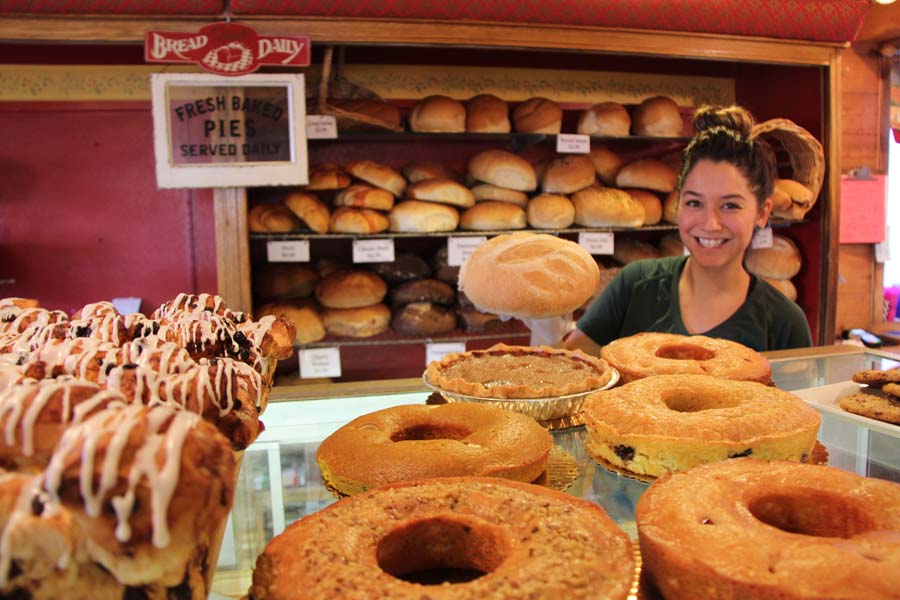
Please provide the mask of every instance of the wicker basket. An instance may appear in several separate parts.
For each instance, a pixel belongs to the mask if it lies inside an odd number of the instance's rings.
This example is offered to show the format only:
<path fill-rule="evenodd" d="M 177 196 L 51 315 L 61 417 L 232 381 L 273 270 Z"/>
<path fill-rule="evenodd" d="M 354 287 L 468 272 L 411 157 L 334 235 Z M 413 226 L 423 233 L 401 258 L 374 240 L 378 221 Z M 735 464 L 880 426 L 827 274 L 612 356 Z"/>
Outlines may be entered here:
<path fill-rule="evenodd" d="M 772 146 L 778 160 L 779 172 L 789 166 L 791 171 L 790 178 L 802 184 L 811 190 L 814 204 L 819 195 L 823 184 L 825 171 L 825 160 L 822 144 L 806 130 L 787 119 L 773 119 L 755 125 L 751 133 L 751 137 L 762 137 Z"/>
<path fill-rule="evenodd" d="M 333 60 L 334 48 L 330 46 L 325 49 L 321 75 L 318 82 L 310 82 L 317 91 L 312 102 L 308 102 L 310 107 L 315 107 L 317 114 L 331 115 L 336 118 L 338 131 L 403 131 L 403 128 L 371 116 L 345 110 L 333 104 L 334 100 L 348 100 L 369 99 L 383 101 L 376 93 L 354 83 L 342 75 L 339 61 L 338 67 L 333 68 Z"/>

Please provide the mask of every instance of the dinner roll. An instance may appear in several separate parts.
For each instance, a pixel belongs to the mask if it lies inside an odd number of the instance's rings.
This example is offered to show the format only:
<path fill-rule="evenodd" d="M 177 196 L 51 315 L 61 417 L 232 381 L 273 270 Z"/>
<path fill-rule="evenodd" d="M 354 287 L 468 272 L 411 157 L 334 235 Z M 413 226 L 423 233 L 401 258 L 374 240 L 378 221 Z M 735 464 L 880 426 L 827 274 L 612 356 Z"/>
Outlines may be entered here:
<path fill-rule="evenodd" d="M 247 221 L 249 231 L 255 233 L 278 232 L 280 233 L 294 231 L 300 228 L 301 224 L 300 220 L 285 206 L 281 204 L 266 203 L 253 206 L 248 212 Z"/>
<path fill-rule="evenodd" d="M 586 227 L 639 227 L 643 224 L 645 216 L 643 205 L 626 192 L 613 188 L 603 188 L 596 186 L 591 186 L 575 193 L 572 198 L 575 210 L 575 224 Z"/>
<path fill-rule="evenodd" d="M 575 208 L 571 201 L 565 196 L 554 194 L 542 194 L 530 199 L 527 208 L 527 221 L 530 226 L 537 229 L 566 229 L 574 223 L 575 215 Z"/>
<path fill-rule="evenodd" d="M 490 184 L 484 183 L 473 186 L 471 190 L 475 198 L 476 202 L 489 201 L 499 201 L 508 202 L 524 208 L 528 203 L 528 197 L 524 192 L 500 187 Z"/>
<path fill-rule="evenodd" d="M 612 186 L 616 185 L 616 176 L 624 163 L 617 153 L 603 146 L 597 146 L 592 148 L 589 156 L 594 166 L 596 174 L 605 185 Z"/>
<path fill-rule="evenodd" d="M 573 155 L 567 155 L 555 159 L 550 162 L 542 178 L 542 190 L 546 193 L 569 194 L 589 186 L 595 182 L 595 170 L 591 159 L 585 156 Z"/>
<path fill-rule="evenodd" d="M 413 184 L 407 189 L 407 199 L 422 200 L 447 204 L 463 207 L 469 207 L 475 205 L 475 197 L 469 189 L 459 183 L 449 179 L 426 179 Z"/>
<path fill-rule="evenodd" d="M 407 200 L 396 205 L 389 213 L 390 230 L 396 232 L 430 232 L 451 231 L 455 230 L 459 222 L 459 214 L 454 207 L 439 203 L 416 200 Z"/>
<path fill-rule="evenodd" d="M 353 176 L 379 188 L 386 190 L 396 197 L 401 197 L 406 187 L 406 182 L 402 175 L 390 167 L 370 160 L 363 160 L 348 164 L 346 168 Z"/>
<path fill-rule="evenodd" d="M 616 177 L 616 186 L 622 188 L 639 188 L 668 193 L 676 189 L 678 174 L 664 163 L 656 159 L 647 158 L 634 161 L 623 166 L 619 171 Z"/>
<path fill-rule="evenodd" d="M 432 95 L 421 100 L 412 110 L 409 117 L 410 129 L 415 132 L 440 133 L 458 133 L 465 132 L 466 122 L 466 107 L 460 102 L 445 95 Z"/>
<path fill-rule="evenodd" d="M 471 158 L 468 164 L 468 172 L 479 181 L 492 184 L 497 186 L 525 192 L 535 190 L 537 186 L 536 176 L 533 167 L 524 159 L 514 154 L 500 150 L 488 150 L 480 153 Z"/>
<path fill-rule="evenodd" d="M 636 135 L 658 137 L 679 137 L 683 135 L 684 123 L 677 105 L 671 98 L 660 96 L 647 98 L 635 108 L 632 115 L 632 134 Z"/>
<path fill-rule="evenodd" d="M 562 111 L 559 105 L 555 102 L 546 98 L 536 97 L 527 100 L 516 106 L 512 114 L 515 131 L 525 133 L 538 133 L 557 134 L 561 132 Z"/>
<path fill-rule="evenodd" d="M 334 233 L 365 234 L 379 233 L 386 230 L 390 224 L 388 218 L 384 213 L 366 208 L 359 208 L 342 206 L 337 208 L 331 216 L 330 225 L 330 230 Z"/>
<path fill-rule="evenodd" d="M 631 118 L 623 105 L 615 102 L 602 102 L 595 105 L 586 110 L 580 115 L 577 127 L 577 134 L 597 136 L 628 136 L 630 132 Z"/>
<path fill-rule="evenodd" d="M 466 103 L 466 131 L 472 133 L 509 133 L 511 128 L 507 103 L 496 96 L 489 94 L 482 94 L 469 99 Z"/>
<path fill-rule="evenodd" d="M 521 318 L 545 318 L 567 315 L 583 304 L 593 294 L 599 279 L 599 269 L 593 257 L 578 244 L 552 235 L 518 232 L 495 237 L 478 246 L 467 259 L 460 271 L 459 288 L 479 310 L 500 315 L 509 315 Z"/>
<path fill-rule="evenodd" d="M 376 274 L 369 271 L 357 270 L 346 270 L 335 272 L 324 277 L 317 283 L 315 290 L 316 297 L 322 306 L 330 308 L 353 308 L 367 306 L 381 302 L 387 293 L 387 285 L 383 279 Z"/>
<path fill-rule="evenodd" d="M 331 163 L 324 163 L 310 167 L 309 173 L 309 183 L 303 188 L 312 191 L 341 189 L 350 185 L 351 181 L 350 176 L 342 169 L 338 165 Z"/>
<path fill-rule="evenodd" d="M 358 183 L 337 192 L 334 199 L 335 206 L 348 206 L 388 211 L 394 206 L 394 196 L 388 191 L 366 184 L 362 184 Z"/>
<path fill-rule="evenodd" d="M 284 200 L 285 206 L 312 230 L 318 233 L 327 233 L 329 226 L 330 212 L 326 204 L 319 199 L 316 195 L 310 193 L 296 191 L 288 194 Z"/>
<path fill-rule="evenodd" d="M 486 201 L 479 203 L 463 212 L 460 218 L 459 225 L 461 229 L 481 231 L 523 229 L 528 225 L 525 211 L 520 207 L 511 203 L 495 201 Z"/>

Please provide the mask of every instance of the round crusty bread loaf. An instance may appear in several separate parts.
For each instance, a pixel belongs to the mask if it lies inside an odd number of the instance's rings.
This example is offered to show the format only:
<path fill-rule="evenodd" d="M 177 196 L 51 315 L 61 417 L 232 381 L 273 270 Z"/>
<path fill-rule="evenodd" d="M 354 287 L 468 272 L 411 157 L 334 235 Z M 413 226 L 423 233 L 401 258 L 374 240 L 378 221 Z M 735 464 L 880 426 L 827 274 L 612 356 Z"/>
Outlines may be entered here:
<path fill-rule="evenodd" d="M 585 156 L 569 155 L 556 158 L 550 162 L 542 176 L 542 189 L 544 193 L 570 194 L 589 186 L 595 183 L 595 170 L 592 160 Z"/>
<path fill-rule="evenodd" d="M 345 188 L 351 184 L 351 177 L 337 165 L 332 163 L 323 163 L 318 165 L 311 167 L 309 171 L 309 183 L 303 188 L 310 191 L 321 190 L 332 190 Z"/>
<path fill-rule="evenodd" d="M 574 223 L 575 209 L 571 201 L 565 196 L 553 194 L 541 194 L 530 200 L 527 207 L 527 219 L 530 226 L 537 229 L 564 229 L 569 227 Z"/>
<path fill-rule="evenodd" d="M 386 230 L 389 225 L 388 216 L 378 211 L 367 208 L 359 208 L 342 206 L 337 208 L 331 216 L 330 227 L 331 232 L 336 233 L 364 234 L 379 233 Z"/>
<path fill-rule="evenodd" d="M 527 225 L 526 213 L 524 209 L 512 203 L 496 201 L 487 201 L 479 203 L 463 212 L 460 218 L 459 225 L 461 229 L 483 231 L 524 229 Z"/>
<path fill-rule="evenodd" d="M 599 268 L 591 255 L 576 243 L 550 235 L 516 232 L 495 237 L 478 246 L 461 267 L 458 287 L 480 311 L 523 318 L 547 318 L 569 314 L 591 297 L 599 281 Z"/>
<path fill-rule="evenodd" d="M 629 188 L 624 190 L 643 205 L 645 210 L 645 217 L 643 225 L 655 225 L 659 223 L 662 217 L 663 207 L 659 197 L 656 193 L 643 189 Z"/>
<path fill-rule="evenodd" d="M 580 115 L 577 127 L 577 134 L 599 136 L 626 136 L 630 135 L 631 119 L 624 105 L 614 102 L 602 102 L 595 105 L 586 110 Z"/>
<path fill-rule="evenodd" d="M 406 181 L 401 174 L 390 167 L 370 160 L 363 160 L 347 164 L 347 171 L 355 177 L 377 187 L 388 191 L 396 197 L 401 197 L 406 187 Z"/>
<path fill-rule="evenodd" d="M 308 344 L 316 342 L 324 338 L 326 334 L 325 328 L 321 317 L 315 309 L 307 303 L 299 302 L 274 302 L 263 305 L 254 312 L 257 319 L 269 315 L 287 318 L 295 324 L 296 328 L 294 343 L 299 344 Z"/>
<path fill-rule="evenodd" d="M 286 207 L 290 210 L 304 223 L 312 230 L 318 233 L 327 233 L 329 226 L 330 212 L 326 204 L 315 195 L 307 192 L 294 191 L 288 194 L 284 201 Z"/>
<path fill-rule="evenodd" d="M 535 190 L 537 186 L 537 181 L 534 169 L 526 160 L 514 154 L 500 150 L 487 150 L 476 155 L 470 159 L 468 166 L 468 173 L 477 180 L 501 187 L 525 192 Z"/>
<path fill-rule="evenodd" d="M 522 192 L 485 183 L 473 186 L 471 190 L 475 198 L 476 202 L 489 201 L 497 201 L 508 202 L 524 208 L 528 203 L 528 195 Z"/>
<path fill-rule="evenodd" d="M 301 224 L 300 220 L 283 204 L 267 203 L 253 206 L 248 212 L 247 221 L 249 231 L 255 233 L 278 232 L 280 233 L 293 231 L 299 229 Z"/>
<path fill-rule="evenodd" d="M 421 100 L 412 110 L 409 117 L 410 128 L 415 132 L 438 133 L 460 133 L 465 132 L 466 122 L 466 107 L 460 102 L 447 96 L 439 95 L 432 95 Z"/>
<path fill-rule="evenodd" d="M 396 205 L 389 213 L 390 230 L 396 232 L 432 232 L 451 231 L 455 230 L 459 222 L 459 213 L 454 207 L 444 204 L 426 201 L 414 200 L 407 200 Z"/>
<path fill-rule="evenodd" d="M 677 218 L 679 202 L 679 194 L 678 190 L 674 190 L 667 195 L 664 200 L 662 217 L 664 221 L 668 223 L 677 224 Z"/>
<path fill-rule="evenodd" d="M 388 191 L 367 184 L 357 183 L 339 191 L 335 194 L 334 202 L 336 206 L 348 206 L 388 211 L 394 206 L 394 196 Z"/>
<path fill-rule="evenodd" d="M 507 102 L 496 96 L 489 94 L 480 94 L 466 101 L 466 131 L 473 133 L 510 133 L 511 127 Z"/>
<path fill-rule="evenodd" d="M 797 275 L 802 265 L 801 257 L 798 249 L 794 242 L 788 238 L 780 235 L 773 235 L 773 245 L 769 248 L 751 248 L 746 252 L 744 264 L 749 272 L 763 278 L 782 279 L 790 279 Z"/>
<path fill-rule="evenodd" d="M 421 200 L 453 205 L 463 207 L 472 207 L 475 203 L 475 197 L 469 189 L 459 183 L 450 179 L 428 179 L 414 183 L 407 188 L 407 199 Z"/>
<path fill-rule="evenodd" d="M 404 306 L 395 312 L 391 321 L 391 327 L 396 333 L 406 336 L 432 336 L 442 334 L 457 329 L 457 316 L 454 310 L 445 306 L 429 302 L 412 302 Z"/>
<path fill-rule="evenodd" d="M 586 227 L 639 227 L 644 223 L 645 212 L 642 204 L 625 191 L 613 188 L 603 188 L 596 186 L 591 186 L 575 193 L 571 198 L 575 208 L 575 224 Z"/>
<path fill-rule="evenodd" d="M 668 165 L 656 159 L 640 159 L 627 164 L 620 169 L 616 177 L 616 186 L 622 188 L 636 188 L 652 190 L 667 193 L 672 192 L 676 188 L 678 176 Z"/>
<path fill-rule="evenodd" d="M 594 166 L 597 175 L 605 185 L 614 186 L 616 183 L 616 177 L 624 162 L 617 153 L 603 146 L 597 146 L 592 148 L 589 156 Z"/>
<path fill-rule="evenodd" d="M 325 307 L 332 308 L 354 308 L 372 305 L 381 302 L 387 293 L 388 287 L 384 280 L 376 274 L 369 271 L 355 270 L 336 271 L 322 278 L 316 285 L 315 294 L 320 304 Z"/>
<path fill-rule="evenodd" d="M 512 114 L 515 131 L 525 133 L 536 133 L 557 134 L 561 132 L 562 114 L 561 107 L 555 102 L 549 99 L 540 97 L 533 97 L 516 106 Z"/>
<path fill-rule="evenodd" d="M 323 309 L 322 318 L 328 335 L 361 338 L 370 337 L 384 332 L 388 329 L 391 316 L 389 308 L 385 305 L 381 303 L 357 308 L 335 309 Z"/>
<path fill-rule="evenodd" d="M 662 96 L 647 98 L 635 108 L 632 115 L 632 133 L 636 135 L 658 137 L 679 137 L 683 135 L 684 123 L 676 103 L 670 98 Z"/>

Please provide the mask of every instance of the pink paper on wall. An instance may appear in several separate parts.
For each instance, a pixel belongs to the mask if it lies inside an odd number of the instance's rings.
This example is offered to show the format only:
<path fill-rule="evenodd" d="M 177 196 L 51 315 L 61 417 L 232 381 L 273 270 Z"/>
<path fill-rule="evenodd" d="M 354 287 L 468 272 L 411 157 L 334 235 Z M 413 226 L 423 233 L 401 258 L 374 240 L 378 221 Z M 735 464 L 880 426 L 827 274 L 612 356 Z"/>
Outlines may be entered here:
<path fill-rule="evenodd" d="M 856 179 L 842 175 L 841 182 L 840 225 L 839 243 L 878 243 L 883 241 L 885 236 L 886 176 L 882 175 L 873 175 L 871 179 Z"/>

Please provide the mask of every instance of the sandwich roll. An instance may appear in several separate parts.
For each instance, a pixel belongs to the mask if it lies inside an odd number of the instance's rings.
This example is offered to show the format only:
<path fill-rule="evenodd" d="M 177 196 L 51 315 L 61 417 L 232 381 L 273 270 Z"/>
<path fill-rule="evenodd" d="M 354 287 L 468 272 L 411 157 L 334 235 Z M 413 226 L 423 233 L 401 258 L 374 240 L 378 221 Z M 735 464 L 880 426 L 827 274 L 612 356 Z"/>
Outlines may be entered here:
<path fill-rule="evenodd" d="M 502 230 L 523 229 L 528 225 L 525 211 L 520 207 L 510 203 L 494 201 L 486 201 L 477 204 L 462 213 L 459 224 L 461 229 L 481 231 Z"/>
<path fill-rule="evenodd" d="M 585 135 L 618 137 L 630 135 L 631 119 L 625 107 L 617 102 L 603 102 L 594 105 L 581 114 L 577 125 L 577 133 Z"/>
<path fill-rule="evenodd" d="M 466 103 L 466 131 L 473 133 L 509 133 L 511 129 L 508 106 L 505 101 L 491 94 L 482 94 L 469 99 Z"/>
<path fill-rule="evenodd" d="M 554 194 L 542 194 L 530 199 L 527 208 L 527 222 L 534 229 L 565 229 L 571 227 L 575 218 L 575 209 L 573 203 L 565 196 Z"/>
<path fill-rule="evenodd" d="M 333 233 L 366 234 L 381 233 L 389 228 L 389 219 L 385 214 L 378 211 L 366 208 L 359 208 L 342 206 L 337 208 L 331 216 L 330 229 Z"/>
<path fill-rule="evenodd" d="M 406 200 L 396 205 L 389 213 L 390 230 L 396 232 L 433 232 L 454 231 L 459 223 L 459 214 L 454 207 L 439 203 L 416 200 Z"/>
<path fill-rule="evenodd" d="M 628 188 L 624 190 L 643 205 L 645 210 L 645 217 L 643 225 L 658 225 L 662 218 L 663 207 L 662 202 L 657 194 L 647 190 L 632 188 Z"/>
<path fill-rule="evenodd" d="M 285 206 L 281 204 L 273 204 L 260 204 L 252 207 L 248 212 L 248 228 L 250 232 L 259 233 L 279 233 L 288 232 L 300 229 L 301 224 L 299 219 Z"/>
<path fill-rule="evenodd" d="M 468 171 L 470 175 L 479 181 L 514 190 L 525 192 L 536 190 L 537 181 L 534 169 L 526 160 L 514 154 L 500 150 L 487 150 L 472 157 L 468 164 Z"/>
<path fill-rule="evenodd" d="M 635 188 L 646 189 L 666 193 L 672 192 L 676 188 L 678 176 L 676 172 L 664 163 L 656 159 L 647 158 L 637 160 L 624 165 L 619 171 L 616 177 L 616 186 L 620 188 Z"/>
<path fill-rule="evenodd" d="M 524 208 L 528 203 L 528 197 L 524 192 L 500 187 L 490 184 L 483 183 L 473 186 L 471 190 L 476 202 L 489 201 L 497 201 L 508 202 Z"/>
<path fill-rule="evenodd" d="M 599 281 L 599 268 L 591 255 L 576 243 L 552 235 L 518 232 L 497 236 L 478 246 L 461 267 L 459 288 L 480 311 L 529 319 L 542 319 L 567 315 L 583 304 L 593 293 Z"/>
<path fill-rule="evenodd" d="M 466 131 L 466 107 L 460 102 L 445 95 L 433 95 L 420 100 L 412 110 L 409 117 L 410 128 L 415 132 L 438 133 L 461 133 Z"/>
<path fill-rule="evenodd" d="M 323 163 L 310 168 L 309 175 L 309 183 L 303 188 L 312 191 L 322 191 L 342 189 L 350 185 L 351 181 L 349 174 L 347 173 L 337 165 L 332 163 Z"/>
<path fill-rule="evenodd" d="M 512 113 L 515 132 L 528 133 L 534 133 L 557 134 L 561 132 L 562 116 L 562 109 L 557 103 L 549 99 L 540 97 L 534 97 L 523 102 L 516 106 Z"/>
<path fill-rule="evenodd" d="M 292 192 L 287 195 L 284 201 L 286 207 L 292 212 L 304 223 L 312 230 L 321 234 L 327 232 L 329 228 L 330 212 L 326 204 L 315 195 L 307 192 Z"/>
<path fill-rule="evenodd" d="M 345 189 L 338 191 L 334 199 L 335 205 L 373 209 L 387 211 L 393 207 L 394 203 L 394 197 L 389 191 L 366 184 L 356 183 Z"/>
<path fill-rule="evenodd" d="M 353 162 L 347 165 L 347 171 L 355 177 L 372 185 L 387 191 L 397 197 L 402 197 L 403 193 L 406 188 L 406 181 L 401 174 L 390 167 L 370 160 L 363 160 L 361 161 Z"/>
<path fill-rule="evenodd" d="M 594 184 L 596 179 L 594 165 L 589 157 L 576 155 L 567 155 L 555 159 L 550 162 L 542 178 L 542 189 L 545 193 L 564 194 L 569 194 Z"/>
<path fill-rule="evenodd" d="M 773 245 L 769 248 L 752 248 L 748 249 L 745 256 L 744 265 L 749 272 L 760 277 L 775 279 L 790 279 L 798 274 L 802 265 L 801 257 L 798 249 L 792 240 L 776 233 L 773 237 Z"/>
<path fill-rule="evenodd" d="M 405 165 L 402 170 L 404 177 L 412 184 L 423 180 L 434 179 L 450 179 L 456 181 L 461 179 L 460 174 L 444 164 L 436 161 L 413 161 Z"/>
<path fill-rule="evenodd" d="M 575 224 L 585 227 L 639 227 L 644 223 L 645 211 L 642 204 L 625 191 L 613 188 L 604 188 L 593 186 L 577 192 L 571 197 L 575 210 Z"/>
<path fill-rule="evenodd" d="M 647 98 L 635 108 L 632 115 L 632 134 L 641 136 L 660 137 L 679 137 L 683 135 L 684 129 L 684 123 L 677 105 L 671 98 L 660 96 Z"/>
<path fill-rule="evenodd" d="M 324 309 L 322 313 L 322 319 L 328 335 L 342 337 L 365 338 L 380 334 L 388 330 L 391 317 L 390 311 L 385 304 L 376 304 L 356 308 L 334 309 Z"/>
<path fill-rule="evenodd" d="M 472 207 L 475 203 L 475 197 L 469 189 L 459 183 L 450 179 L 428 179 L 412 184 L 407 190 L 407 199 L 435 202 L 462 207 Z"/>
<path fill-rule="evenodd" d="M 387 285 L 383 279 L 376 274 L 369 271 L 357 270 L 346 270 L 335 272 L 324 277 L 317 283 L 315 291 L 316 298 L 322 306 L 329 308 L 355 308 L 380 303 L 384 298 L 388 290 Z"/>
<path fill-rule="evenodd" d="M 616 177 L 624 162 L 617 153 L 603 146 L 592 147 L 589 157 L 593 164 L 596 174 L 603 184 L 610 186 L 616 186 Z"/>

